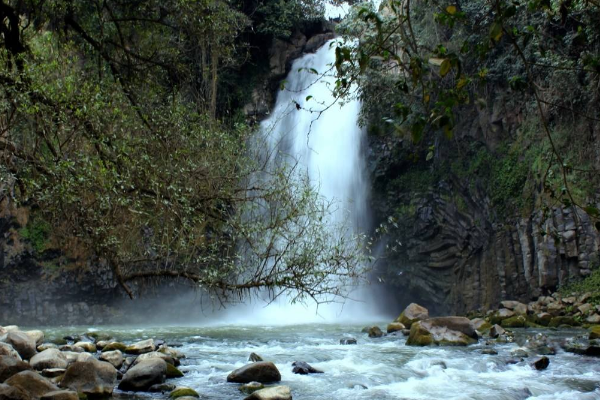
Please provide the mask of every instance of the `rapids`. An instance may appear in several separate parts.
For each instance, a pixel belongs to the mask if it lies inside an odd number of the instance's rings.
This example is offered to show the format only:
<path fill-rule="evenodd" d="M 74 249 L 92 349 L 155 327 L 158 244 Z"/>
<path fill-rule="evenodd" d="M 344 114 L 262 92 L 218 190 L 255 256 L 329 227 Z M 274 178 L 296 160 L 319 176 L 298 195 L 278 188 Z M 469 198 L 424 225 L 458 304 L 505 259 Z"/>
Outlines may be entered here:
<path fill-rule="evenodd" d="M 558 350 L 557 355 L 551 356 L 548 370 L 538 371 L 531 367 L 532 358 L 510 365 L 506 361 L 514 359 L 509 352 L 519 346 L 515 343 L 492 345 L 499 355 L 481 355 L 481 349 L 489 347 L 483 338 L 478 344 L 464 348 L 448 347 L 406 347 L 403 335 L 372 339 L 360 332 L 363 325 L 319 324 L 304 324 L 284 326 L 219 325 L 203 327 L 162 327 L 158 328 L 102 327 L 97 331 L 113 334 L 118 340 L 131 341 L 153 337 L 165 340 L 187 355 L 180 368 L 186 376 L 168 382 L 191 387 L 207 399 L 240 400 L 245 396 L 238 391 L 238 384 L 227 383 L 225 379 L 229 372 L 247 363 L 249 354 L 254 351 L 266 360 L 274 362 L 282 373 L 282 384 L 290 386 L 294 400 L 357 400 L 361 399 L 434 400 L 585 400 L 600 399 L 600 364 L 597 358 L 580 356 Z M 322 370 L 324 374 L 296 375 L 291 372 L 293 361 L 305 361 Z M 47 339 L 51 339 L 74 333 L 84 333 L 88 329 L 81 327 L 45 329 Z M 584 333 L 584 330 L 556 331 L 543 330 L 552 338 L 559 340 L 565 337 Z M 134 395 L 139 399 L 167 398 L 167 394 L 146 393 Z M 358 341 L 358 345 L 339 345 L 339 339 L 354 336 Z M 517 340 L 538 330 L 516 330 Z M 115 397 L 131 399 L 133 395 L 116 391 Z"/>

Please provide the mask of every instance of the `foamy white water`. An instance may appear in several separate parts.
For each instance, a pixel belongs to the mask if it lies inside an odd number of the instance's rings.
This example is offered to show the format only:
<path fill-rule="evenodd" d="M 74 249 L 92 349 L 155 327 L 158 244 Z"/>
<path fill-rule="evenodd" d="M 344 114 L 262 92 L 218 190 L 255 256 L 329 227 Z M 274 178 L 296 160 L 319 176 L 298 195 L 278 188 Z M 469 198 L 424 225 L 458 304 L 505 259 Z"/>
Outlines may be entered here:
<path fill-rule="evenodd" d="M 600 398 L 600 365 L 598 358 L 581 356 L 561 351 L 559 343 L 563 338 L 585 333 L 584 330 L 560 331 L 544 330 L 559 352 L 550 358 L 549 368 L 539 372 L 530 365 L 536 358 L 535 354 L 523 359 L 514 358 L 510 353 L 520 345 L 513 343 L 487 345 L 485 338 L 470 347 L 420 347 L 406 346 L 403 335 L 372 338 L 361 332 L 362 325 L 309 324 L 285 326 L 166 327 L 136 329 L 131 327 L 117 328 L 103 327 L 98 330 L 110 334 L 122 341 L 131 342 L 148 338 L 164 339 L 168 344 L 177 346 L 187 357 L 179 368 L 186 373 L 184 377 L 168 380 L 172 384 L 192 387 L 204 399 L 239 400 L 246 397 L 237 390 L 240 385 L 226 382 L 226 376 L 234 369 L 246 365 L 250 352 L 255 352 L 268 361 L 274 362 L 282 375 L 281 384 L 290 386 L 294 400 L 540 400 L 594 400 Z M 300 375 L 292 374 L 293 361 L 304 361 L 325 372 L 322 374 Z M 168 399 L 168 393 L 145 393 L 127 394 L 116 391 L 115 398 Z M 45 329 L 47 339 L 87 331 L 84 327 L 75 328 Z M 516 329 L 517 342 L 528 335 L 534 335 L 538 330 Z M 357 338 L 358 345 L 339 345 L 339 339 L 351 336 Z M 497 350 L 497 355 L 481 354 L 484 348 Z"/>

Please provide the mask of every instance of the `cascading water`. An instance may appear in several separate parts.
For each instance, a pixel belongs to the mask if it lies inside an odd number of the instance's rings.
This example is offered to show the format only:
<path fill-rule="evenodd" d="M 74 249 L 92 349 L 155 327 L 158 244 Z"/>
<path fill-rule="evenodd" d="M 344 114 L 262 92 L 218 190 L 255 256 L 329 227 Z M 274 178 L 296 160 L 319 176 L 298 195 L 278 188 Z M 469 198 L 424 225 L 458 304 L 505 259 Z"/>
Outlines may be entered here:
<path fill-rule="evenodd" d="M 368 188 L 362 151 L 364 132 L 358 125 L 360 101 L 351 99 L 342 104 L 337 102 L 332 92 L 335 82 L 331 72 L 335 57 L 334 41 L 330 41 L 313 54 L 307 54 L 293 63 L 291 71 L 284 82 L 285 90 L 280 91 L 272 115 L 261 124 L 261 131 L 273 163 L 286 163 L 307 174 L 311 185 L 317 188 L 323 199 L 334 204 L 334 209 L 327 222 L 333 229 L 340 225 L 348 225 L 354 233 L 367 229 L 369 220 L 366 205 Z M 288 304 L 289 299 L 284 298 L 267 306 L 259 303 L 226 311 L 228 319 L 241 323 L 285 323 L 336 322 L 369 318 L 376 318 L 375 308 L 371 301 L 365 288 L 357 290 L 352 300 L 347 300 L 343 306 L 336 304 L 319 305 L 318 310 L 314 304 Z"/>

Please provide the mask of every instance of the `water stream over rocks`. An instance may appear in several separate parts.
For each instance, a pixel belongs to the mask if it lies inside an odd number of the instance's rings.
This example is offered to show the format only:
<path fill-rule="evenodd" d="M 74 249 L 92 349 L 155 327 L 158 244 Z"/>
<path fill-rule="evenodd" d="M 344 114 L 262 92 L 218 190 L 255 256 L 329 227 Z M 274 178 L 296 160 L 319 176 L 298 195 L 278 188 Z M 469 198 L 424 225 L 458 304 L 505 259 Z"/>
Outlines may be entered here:
<path fill-rule="evenodd" d="M 179 368 L 185 373 L 185 377 L 168 380 L 173 384 L 192 387 L 205 399 L 239 400 L 245 397 L 238 389 L 239 385 L 226 382 L 226 376 L 233 370 L 247 364 L 250 353 L 257 353 L 267 361 L 273 361 L 281 372 L 282 384 L 290 386 L 294 400 L 375 399 L 429 400 L 445 399 L 466 400 L 551 400 L 591 400 L 600 398 L 600 364 L 597 358 L 566 353 L 558 348 L 557 354 L 549 356 L 550 364 L 546 370 L 538 371 L 530 365 L 536 357 L 516 358 L 511 352 L 519 347 L 516 341 L 542 331 L 557 343 L 565 338 L 585 334 L 584 330 L 553 330 L 515 329 L 516 339 L 515 343 L 486 345 L 486 339 L 480 339 L 479 343 L 468 347 L 414 347 L 405 345 L 405 337 L 389 335 L 382 338 L 368 338 L 366 334 L 360 332 L 363 325 L 317 324 L 282 326 L 231 326 L 138 328 L 132 327 L 104 327 L 98 330 L 126 342 L 152 338 L 162 339 L 187 355 Z M 75 333 L 83 333 L 89 328 L 71 327 L 65 328 L 44 329 L 48 340 Z M 293 361 L 306 361 L 324 374 L 297 375 L 292 373 Z M 116 391 L 114 397 L 147 399 L 154 398 L 167 398 L 168 393 L 139 393 L 135 395 Z M 354 345 L 340 345 L 340 338 L 355 337 L 358 343 Z M 497 351 L 497 355 L 482 354 L 482 350 L 492 348 Z"/>

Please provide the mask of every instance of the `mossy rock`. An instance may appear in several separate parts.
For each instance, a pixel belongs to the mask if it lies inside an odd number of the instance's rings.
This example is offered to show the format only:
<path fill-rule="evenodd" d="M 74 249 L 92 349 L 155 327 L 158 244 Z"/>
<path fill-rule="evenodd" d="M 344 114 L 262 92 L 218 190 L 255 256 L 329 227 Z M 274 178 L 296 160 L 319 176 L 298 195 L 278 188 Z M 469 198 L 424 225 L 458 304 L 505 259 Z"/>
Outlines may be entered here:
<path fill-rule="evenodd" d="M 526 323 L 526 319 L 522 316 L 519 315 L 517 316 L 510 317 L 501 321 L 500 325 L 505 328 L 518 328 L 525 327 Z"/>
<path fill-rule="evenodd" d="M 484 334 L 490 331 L 493 325 L 486 321 L 482 325 L 481 324 L 477 330 L 478 331 L 482 334 Z"/>
<path fill-rule="evenodd" d="M 103 347 L 102 352 L 104 352 L 118 350 L 124 353 L 127 347 L 124 343 L 118 342 L 112 342 Z"/>
<path fill-rule="evenodd" d="M 567 316 L 558 316 L 552 318 L 548 326 L 551 327 L 567 328 L 580 325 L 575 320 L 573 317 Z"/>
<path fill-rule="evenodd" d="M 589 339 L 592 340 L 596 339 L 600 339 L 600 325 L 596 325 L 590 328 L 590 330 Z"/>
<path fill-rule="evenodd" d="M 406 342 L 407 345 L 414 346 L 426 346 L 434 344 L 433 336 L 425 329 L 418 323 L 414 323 L 411 327 L 409 336 Z"/>
<path fill-rule="evenodd" d="M 175 389 L 169 394 L 170 398 L 174 399 L 182 397 L 193 397 L 198 398 L 200 397 L 198 393 L 194 390 L 190 388 L 186 387 L 179 387 Z"/>
<path fill-rule="evenodd" d="M 239 387 L 239 390 L 243 393 L 247 394 L 251 394 L 256 391 L 264 388 L 265 387 L 263 383 L 257 382 L 249 382 L 251 383 L 244 384 Z"/>
<path fill-rule="evenodd" d="M 167 363 L 167 370 L 166 374 L 167 378 L 174 378 L 183 377 L 184 375 L 180 370 L 173 365 L 169 363 Z"/>

